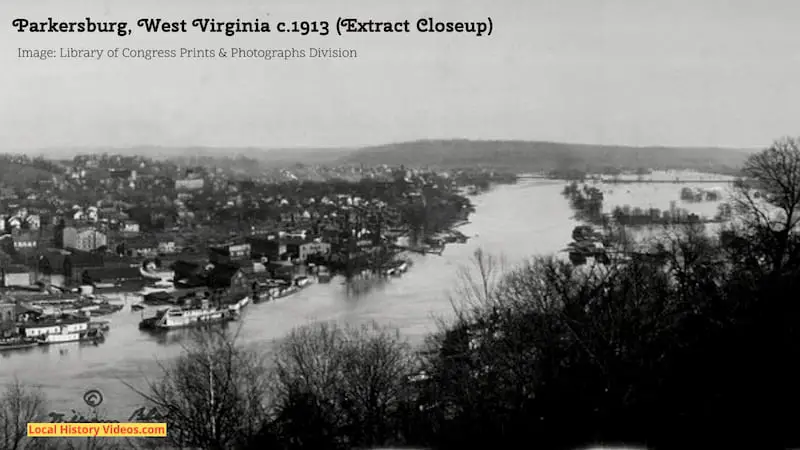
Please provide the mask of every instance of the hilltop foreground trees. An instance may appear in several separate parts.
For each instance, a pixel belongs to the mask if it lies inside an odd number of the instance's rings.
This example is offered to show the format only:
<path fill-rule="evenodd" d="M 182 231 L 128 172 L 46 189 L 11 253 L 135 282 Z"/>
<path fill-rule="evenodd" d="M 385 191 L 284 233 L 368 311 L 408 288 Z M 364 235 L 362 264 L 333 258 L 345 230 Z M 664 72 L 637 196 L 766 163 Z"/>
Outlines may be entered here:
<path fill-rule="evenodd" d="M 334 324 L 322 323 L 297 329 L 277 348 L 274 361 L 272 391 L 274 410 L 272 429 L 276 439 L 275 447 L 288 449 L 311 448 L 326 449 L 359 447 L 364 448 L 401 443 L 406 440 L 402 430 L 411 391 L 407 380 L 414 372 L 415 363 L 410 347 L 399 335 L 397 331 L 371 323 L 360 326 L 341 327 Z"/>
<path fill-rule="evenodd" d="M 430 444 L 442 448 L 457 448 L 473 442 L 503 447 L 573 448 L 593 442 L 641 443 L 651 448 L 685 447 L 688 443 L 715 447 L 743 444 L 759 448 L 783 448 L 799 443 L 797 403 L 800 399 L 795 361 L 800 355 L 800 342 L 794 318 L 799 314 L 796 296 L 800 271 L 796 254 L 799 242 L 795 229 L 800 201 L 800 152 L 797 139 L 785 139 L 747 160 L 744 180 L 738 184 L 735 223 L 718 233 L 709 233 L 697 225 L 667 228 L 653 245 L 667 258 L 635 258 L 621 265 L 577 267 L 550 258 L 538 259 L 510 272 L 483 303 L 442 331 L 426 364 L 430 381 L 423 385 L 432 401 L 427 412 L 436 431 Z"/>

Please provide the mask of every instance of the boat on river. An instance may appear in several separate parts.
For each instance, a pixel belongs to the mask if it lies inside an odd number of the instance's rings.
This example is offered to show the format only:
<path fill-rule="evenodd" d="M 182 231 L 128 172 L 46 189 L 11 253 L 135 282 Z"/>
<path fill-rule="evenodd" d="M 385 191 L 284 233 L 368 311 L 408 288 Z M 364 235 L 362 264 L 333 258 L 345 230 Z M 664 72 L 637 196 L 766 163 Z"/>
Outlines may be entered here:
<path fill-rule="evenodd" d="M 237 313 L 244 309 L 250 302 L 250 297 L 245 297 L 235 302 L 232 302 L 227 305 L 227 307 L 229 311 L 233 311 Z"/>
<path fill-rule="evenodd" d="M 301 289 L 295 285 L 285 285 L 283 286 L 277 286 L 271 287 L 262 292 L 263 295 L 261 297 L 262 300 L 273 300 L 289 296 L 299 291 Z"/>
<path fill-rule="evenodd" d="M 286 297 L 298 292 L 303 288 L 295 284 L 290 284 L 274 284 L 267 286 L 259 291 L 257 292 L 257 301 L 268 301 Z"/>
<path fill-rule="evenodd" d="M 78 332 L 89 330 L 90 317 L 78 317 L 66 315 L 53 317 L 42 317 L 31 319 L 23 316 L 23 320 L 18 323 L 17 326 L 21 335 L 28 338 L 37 338 L 42 335 Z"/>
<path fill-rule="evenodd" d="M 203 305 L 197 306 L 178 306 L 162 309 L 156 312 L 154 316 L 143 319 L 139 324 L 139 328 L 145 330 L 160 331 L 206 325 L 211 324 L 223 323 L 234 320 L 238 317 L 238 311 L 226 308 L 221 308 L 209 306 L 205 301 Z"/>
<path fill-rule="evenodd" d="M 65 316 L 50 318 L 41 318 L 38 320 L 26 320 L 18 324 L 21 335 L 26 339 L 31 339 L 40 345 L 45 345 L 70 342 L 87 341 L 95 341 L 102 340 L 104 337 L 102 324 L 98 326 L 90 323 L 89 317 L 72 317 L 67 315 Z"/>
<path fill-rule="evenodd" d="M 312 279 L 306 276 L 296 277 L 293 281 L 271 279 L 254 285 L 253 298 L 254 302 L 258 302 L 274 300 L 286 297 L 296 293 L 312 285 Z"/>
<path fill-rule="evenodd" d="M 101 341 L 105 338 L 103 330 L 99 328 L 86 328 L 88 329 L 77 331 L 68 331 L 64 330 L 58 333 L 49 333 L 37 336 L 38 344 L 41 345 L 48 345 L 75 342 L 97 342 Z"/>

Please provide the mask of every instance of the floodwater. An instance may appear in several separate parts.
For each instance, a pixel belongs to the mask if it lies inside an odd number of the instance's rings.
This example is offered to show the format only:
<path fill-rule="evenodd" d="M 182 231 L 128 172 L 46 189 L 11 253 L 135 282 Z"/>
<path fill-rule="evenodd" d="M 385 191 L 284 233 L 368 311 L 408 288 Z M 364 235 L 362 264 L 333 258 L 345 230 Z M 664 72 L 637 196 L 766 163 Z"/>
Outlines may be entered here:
<path fill-rule="evenodd" d="M 503 256 L 512 264 L 530 256 L 559 252 L 571 239 L 572 228 L 576 225 L 566 199 L 560 195 L 565 183 L 551 180 L 526 180 L 516 185 L 502 186 L 473 199 L 477 210 L 470 222 L 459 229 L 471 238 L 468 243 L 448 246 L 442 255 L 413 256 L 414 263 L 409 272 L 359 296 L 348 295 L 346 287 L 337 278 L 328 284 L 315 284 L 294 295 L 273 302 L 250 305 L 241 320 L 240 338 L 247 344 L 267 348 L 294 328 L 315 321 L 335 321 L 355 323 L 371 320 L 396 327 L 414 343 L 435 329 L 435 318 L 447 318 L 452 312 L 449 292 L 456 286 L 458 268 L 467 265 L 475 249 L 480 247 L 489 253 Z M 0 354 L 0 383 L 9 383 L 16 377 L 23 382 L 41 386 L 53 410 L 70 414 L 70 410 L 87 411 L 83 399 L 84 392 L 94 389 L 102 392 L 103 402 L 99 409 L 109 417 L 123 421 L 143 402 L 125 383 L 144 388 L 146 380 L 159 376 L 159 362 L 167 362 L 181 352 L 181 332 L 160 338 L 141 332 L 137 326 L 142 314 L 127 307 L 107 319 L 112 327 L 105 342 L 99 345 L 71 344 L 34 348 L 27 351 Z M 709 188 L 714 184 L 600 184 L 606 193 L 606 210 L 621 205 L 667 209 L 674 200 L 678 206 L 703 215 L 714 215 L 717 203 L 686 204 L 680 201 L 680 189 L 687 186 Z M 128 304 L 139 302 L 137 297 L 120 299 Z"/>

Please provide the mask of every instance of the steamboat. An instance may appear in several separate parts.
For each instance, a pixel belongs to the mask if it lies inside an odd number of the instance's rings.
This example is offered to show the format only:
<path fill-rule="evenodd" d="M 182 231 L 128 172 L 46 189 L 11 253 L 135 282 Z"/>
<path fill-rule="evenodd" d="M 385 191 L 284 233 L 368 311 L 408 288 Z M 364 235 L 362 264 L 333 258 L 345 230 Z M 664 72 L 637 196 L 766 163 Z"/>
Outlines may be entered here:
<path fill-rule="evenodd" d="M 209 304 L 208 300 L 204 299 L 199 305 L 193 304 L 182 306 L 175 306 L 162 309 L 156 312 L 154 316 L 143 319 L 139 324 L 139 328 L 144 330 L 161 331 L 228 322 L 234 320 L 238 317 L 238 309 L 214 307 Z"/>
<path fill-rule="evenodd" d="M 26 346 L 32 341 L 39 345 L 45 345 L 72 342 L 89 341 L 98 341 L 104 339 L 104 335 L 102 327 L 95 327 L 91 326 L 89 317 L 77 317 L 64 316 L 52 318 L 41 318 L 37 320 L 25 320 L 19 324 L 20 335 Z"/>
<path fill-rule="evenodd" d="M 101 328 L 92 328 L 79 331 L 73 331 L 61 330 L 60 332 L 41 335 L 37 337 L 39 345 L 47 345 L 74 342 L 98 342 L 104 340 L 105 336 Z"/>

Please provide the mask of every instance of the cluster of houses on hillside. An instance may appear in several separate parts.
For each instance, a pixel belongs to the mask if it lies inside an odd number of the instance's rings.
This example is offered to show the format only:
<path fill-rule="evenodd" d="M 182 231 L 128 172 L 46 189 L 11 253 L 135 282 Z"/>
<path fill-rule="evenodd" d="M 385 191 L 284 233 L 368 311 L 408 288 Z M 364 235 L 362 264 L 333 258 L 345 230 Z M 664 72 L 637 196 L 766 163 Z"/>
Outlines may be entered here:
<path fill-rule="evenodd" d="M 494 175 L 413 169 L 386 166 L 325 168 L 302 166 L 281 170 L 282 180 L 235 179 L 219 168 L 198 168 L 142 158 L 113 155 L 81 155 L 70 161 L 12 159 L 17 164 L 38 171 L 36 178 L 14 185 L 0 179 L 0 269 L 2 285 L 24 285 L 27 272 L 30 285 L 49 277 L 46 281 L 68 283 L 108 276 L 102 271 L 131 273 L 145 260 L 176 261 L 225 257 L 237 261 L 315 260 L 336 257 L 349 263 L 359 257 L 376 252 L 412 228 L 424 227 L 431 233 L 467 217 L 470 211 L 470 202 L 460 194 L 460 187 Z"/>
<path fill-rule="evenodd" d="M 74 246 L 52 247 L 30 253 L 24 263 L 5 264 L 0 269 L 0 287 L 27 287 L 39 284 L 66 286 L 85 284 L 146 281 L 142 274 L 142 268 L 152 262 L 161 270 L 169 269 L 174 262 L 202 264 L 206 262 L 239 265 L 246 268 L 254 263 L 265 264 L 274 263 L 280 267 L 305 263 L 314 256 L 321 261 L 331 257 L 333 245 L 318 238 L 308 239 L 275 235 L 270 236 L 252 236 L 235 239 L 209 246 L 203 251 L 176 251 L 177 247 L 152 248 L 144 254 L 118 253 L 111 251 L 88 251 Z M 105 236 L 98 232 L 85 232 L 86 240 L 104 242 Z"/>

